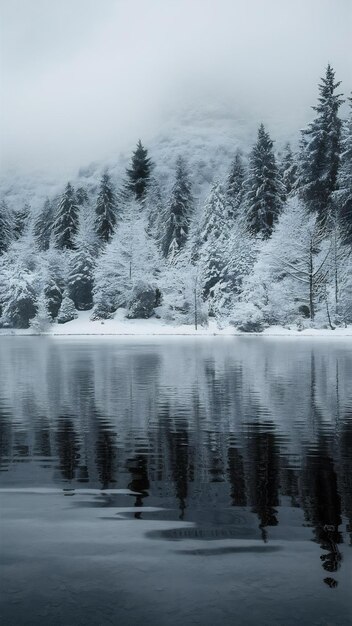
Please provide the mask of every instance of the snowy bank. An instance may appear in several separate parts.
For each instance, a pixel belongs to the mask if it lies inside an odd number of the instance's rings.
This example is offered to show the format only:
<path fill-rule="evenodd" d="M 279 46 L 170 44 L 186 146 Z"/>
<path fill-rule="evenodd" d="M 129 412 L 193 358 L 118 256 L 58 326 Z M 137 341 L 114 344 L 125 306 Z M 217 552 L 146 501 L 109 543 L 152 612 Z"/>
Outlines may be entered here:
<path fill-rule="evenodd" d="M 219 327 L 215 321 L 210 321 L 207 327 L 199 326 L 197 330 L 191 325 L 172 325 L 155 318 L 130 320 L 125 318 L 123 310 L 119 310 L 113 319 L 93 321 L 90 320 L 91 311 L 80 312 L 75 320 L 62 324 L 53 323 L 47 332 L 41 334 L 48 336 L 100 336 L 104 335 L 129 336 L 250 336 L 267 336 L 272 337 L 276 336 L 295 337 L 321 337 L 334 339 L 338 337 L 352 338 L 352 327 L 331 329 L 305 329 L 300 331 L 279 326 L 273 326 L 266 329 L 261 333 L 245 333 L 238 330 L 234 326 Z M 31 329 L 0 329 L 0 335 L 35 335 L 39 334 Z"/>

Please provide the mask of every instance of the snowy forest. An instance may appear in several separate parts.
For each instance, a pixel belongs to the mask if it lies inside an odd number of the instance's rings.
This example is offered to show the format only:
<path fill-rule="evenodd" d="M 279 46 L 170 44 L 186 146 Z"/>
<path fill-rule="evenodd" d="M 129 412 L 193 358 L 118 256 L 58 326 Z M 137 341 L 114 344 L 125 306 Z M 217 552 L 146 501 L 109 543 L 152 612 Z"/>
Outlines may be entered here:
<path fill-rule="evenodd" d="M 230 325 L 242 331 L 259 332 L 272 324 L 301 329 L 309 327 L 331 328 L 352 323 L 352 98 L 344 97 L 332 68 L 329 64 L 319 84 L 319 96 L 309 125 L 297 135 L 297 146 L 286 145 L 285 150 L 278 152 L 266 127 L 260 123 L 255 143 L 247 154 L 234 148 L 233 160 L 226 177 L 217 179 L 217 172 L 205 201 L 196 198 L 187 161 L 181 153 L 174 165 L 174 179 L 171 188 L 165 188 L 147 149 L 139 140 L 123 179 L 115 180 L 106 168 L 102 173 L 98 190 L 68 183 L 60 196 L 47 198 L 43 206 L 11 206 L 3 197 L 0 207 L 0 328 L 32 328 L 34 332 L 46 332 L 53 323 L 66 323 L 77 317 L 80 311 L 91 311 L 90 320 L 112 319 L 118 309 L 123 309 L 126 319 L 155 318 L 172 325 L 187 324 L 206 326 L 211 318 L 221 327 Z M 339 108 L 348 103 L 347 119 L 343 119 Z"/>

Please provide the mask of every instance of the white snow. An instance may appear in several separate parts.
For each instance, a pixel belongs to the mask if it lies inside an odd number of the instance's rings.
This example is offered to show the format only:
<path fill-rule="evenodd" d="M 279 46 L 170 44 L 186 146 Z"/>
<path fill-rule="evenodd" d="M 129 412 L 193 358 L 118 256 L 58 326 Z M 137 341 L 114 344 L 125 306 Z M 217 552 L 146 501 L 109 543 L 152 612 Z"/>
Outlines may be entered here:
<path fill-rule="evenodd" d="M 174 325 L 168 324 L 159 319 L 153 318 L 145 320 L 140 319 L 132 320 L 124 318 L 125 313 L 124 309 L 119 309 L 115 315 L 114 319 L 94 321 L 90 320 L 91 311 L 80 312 L 75 320 L 64 324 L 53 323 L 48 331 L 40 334 L 48 336 L 98 336 L 105 335 L 128 336 L 209 336 L 226 336 L 243 335 L 247 336 L 320 337 L 335 339 L 339 337 L 352 339 L 352 325 L 345 328 L 327 329 L 315 329 L 311 328 L 300 331 L 294 328 L 285 328 L 281 326 L 272 326 L 266 329 L 261 333 L 244 333 L 238 330 L 233 326 L 227 326 L 220 328 L 214 320 L 210 321 L 207 327 L 198 326 L 196 331 L 194 325 Z M 38 334 L 31 329 L 0 329 L 0 335 L 34 335 Z"/>

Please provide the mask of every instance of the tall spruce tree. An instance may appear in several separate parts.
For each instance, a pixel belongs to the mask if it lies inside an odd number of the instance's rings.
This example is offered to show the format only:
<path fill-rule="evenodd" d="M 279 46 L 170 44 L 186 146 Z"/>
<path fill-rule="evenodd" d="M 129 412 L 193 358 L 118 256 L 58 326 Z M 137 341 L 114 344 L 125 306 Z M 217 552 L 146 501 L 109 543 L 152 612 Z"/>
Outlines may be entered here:
<path fill-rule="evenodd" d="M 257 141 L 252 150 L 250 155 L 248 176 L 246 180 L 245 209 L 248 226 L 250 230 L 253 234 L 258 234 L 264 238 L 270 237 L 275 223 L 280 213 L 283 204 L 284 190 L 280 175 L 278 169 L 273 149 L 273 142 L 265 129 L 263 124 L 261 124 L 258 131 Z"/>
<path fill-rule="evenodd" d="M 101 180 L 99 193 L 97 199 L 95 211 L 96 213 L 96 231 L 99 238 L 105 243 L 109 242 L 113 234 L 116 223 L 117 200 L 110 176 L 107 171 L 103 175 Z"/>
<path fill-rule="evenodd" d="M 74 239 L 78 229 L 79 211 L 75 194 L 74 189 L 70 183 L 68 183 L 64 193 L 61 197 L 53 226 L 53 230 L 55 238 L 55 244 L 60 249 L 74 249 Z"/>
<path fill-rule="evenodd" d="M 341 225 L 341 229 L 344 234 L 344 241 L 352 246 L 352 98 L 349 98 L 350 108 L 349 117 L 345 124 L 341 145 L 342 150 L 340 167 L 338 177 L 338 190 L 335 195 Z"/>
<path fill-rule="evenodd" d="M 44 251 L 48 249 L 50 244 L 50 240 L 52 232 L 55 215 L 55 204 L 58 204 L 59 199 L 52 201 L 47 198 L 42 209 L 39 213 L 34 220 L 34 233 L 35 241 L 40 251 Z"/>
<path fill-rule="evenodd" d="M 81 207 L 80 212 L 79 227 L 77 235 L 75 239 L 75 249 L 70 256 L 67 275 L 67 286 L 69 295 L 78 310 L 87 310 L 91 308 L 93 304 L 93 298 L 92 294 L 93 284 L 93 275 L 99 248 L 97 235 L 95 232 L 95 226 L 94 219 L 89 207 Z"/>
<path fill-rule="evenodd" d="M 12 240 L 13 236 L 13 218 L 10 209 L 5 201 L 1 201 L 0 206 L 0 255 L 2 255 L 7 249 Z"/>
<path fill-rule="evenodd" d="M 338 173 L 342 122 L 338 115 L 339 109 L 343 101 L 340 94 L 335 92 L 341 81 L 335 82 L 335 72 L 329 64 L 326 70 L 325 77 L 321 79 L 319 90 L 320 94 L 317 106 L 312 107 L 316 114 L 315 119 L 302 131 L 299 173 L 299 187 L 301 195 L 310 211 L 317 212 L 320 222 L 324 225 L 328 220 L 332 204 L 332 195 L 337 187 L 337 177 Z"/>
<path fill-rule="evenodd" d="M 82 186 L 77 188 L 76 193 L 76 200 L 78 205 L 81 206 L 85 205 L 89 202 L 89 198 L 87 190 L 83 187 Z"/>
<path fill-rule="evenodd" d="M 155 178 L 151 178 L 146 197 L 145 206 L 146 204 L 146 211 L 148 219 L 148 233 L 152 235 L 160 248 L 164 229 L 165 211 L 165 202 L 159 183 Z"/>
<path fill-rule="evenodd" d="M 284 186 L 285 196 L 286 198 L 292 193 L 296 186 L 298 173 L 298 165 L 289 142 L 285 146 L 281 161 L 280 168 L 282 180 Z"/>
<path fill-rule="evenodd" d="M 143 200 L 145 197 L 153 165 L 151 160 L 148 156 L 148 151 L 142 144 L 141 140 L 139 140 L 135 151 L 133 152 L 131 162 L 131 167 L 126 170 L 128 180 L 126 186 L 128 192 L 133 195 L 134 199 L 139 200 Z"/>
<path fill-rule="evenodd" d="M 230 229 L 230 224 L 229 209 L 226 196 L 223 189 L 219 183 L 215 183 L 212 187 L 204 209 L 204 215 L 201 226 L 200 232 L 202 243 L 199 258 L 201 286 L 203 297 L 207 298 L 221 278 L 224 268 L 226 247 L 228 244 Z"/>
<path fill-rule="evenodd" d="M 237 215 L 243 197 L 245 173 L 242 154 L 240 150 L 237 150 L 231 166 L 229 175 L 227 181 L 226 191 L 230 207 L 231 207 L 233 216 Z"/>
<path fill-rule="evenodd" d="M 22 235 L 29 223 L 31 212 L 30 205 L 26 203 L 22 209 L 16 213 L 15 217 L 14 226 L 14 233 L 16 238 L 18 238 Z"/>
<path fill-rule="evenodd" d="M 188 237 L 194 202 L 191 189 L 191 184 L 187 168 L 184 160 L 181 156 L 177 158 L 176 167 L 175 182 L 172 189 L 167 212 L 165 231 L 162 248 L 165 257 L 173 257 L 182 249 L 186 242 Z"/>

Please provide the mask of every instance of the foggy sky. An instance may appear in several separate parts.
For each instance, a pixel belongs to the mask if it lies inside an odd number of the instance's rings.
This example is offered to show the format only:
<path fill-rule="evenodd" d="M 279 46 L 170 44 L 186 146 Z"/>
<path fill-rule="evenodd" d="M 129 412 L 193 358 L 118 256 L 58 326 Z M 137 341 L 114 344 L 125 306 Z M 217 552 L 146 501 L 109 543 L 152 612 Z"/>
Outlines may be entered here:
<path fill-rule="evenodd" d="M 188 107 L 225 101 L 229 107 L 239 108 L 265 122 L 276 116 L 289 133 L 305 124 L 312 116 L 311 106 L 316 102 L 318 81 L 329 61 L 334 66 L 344 94 L 352 89 L 352 60 L 350 36 L 352 29 L 352 0 L 0 0 L 1 104 L 0 124 L 2 164 L 6 167 L 47 168 L 77 167 L 134 145 L 137 138 L 150 139 L 173 114 Z"/>

